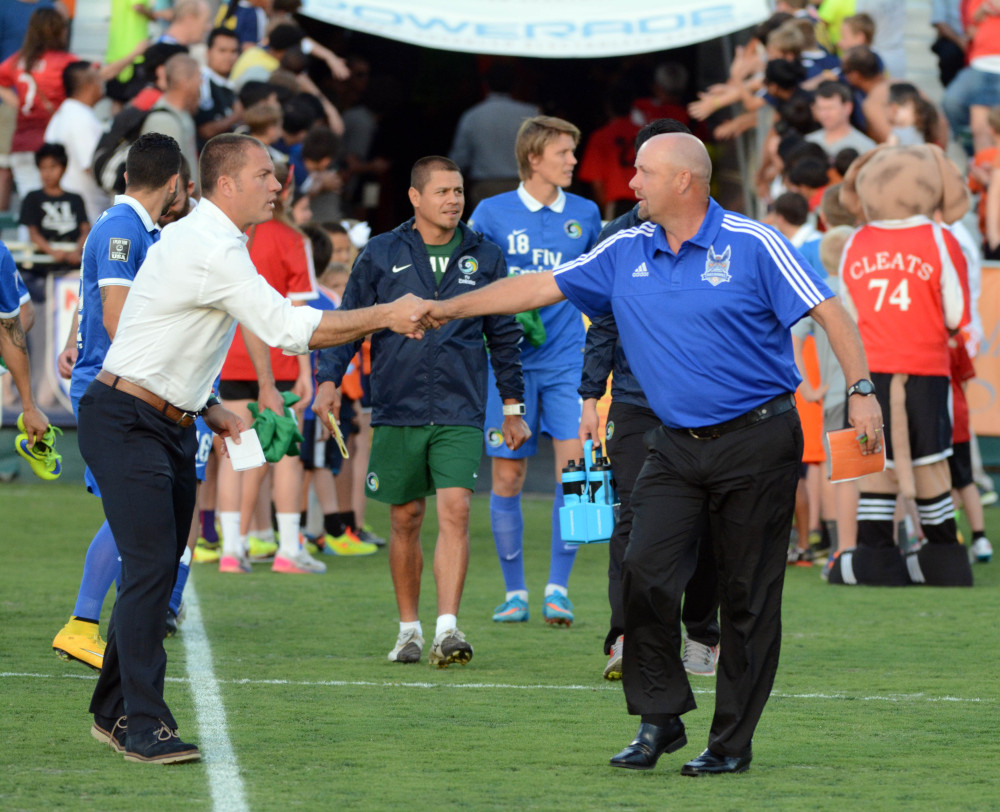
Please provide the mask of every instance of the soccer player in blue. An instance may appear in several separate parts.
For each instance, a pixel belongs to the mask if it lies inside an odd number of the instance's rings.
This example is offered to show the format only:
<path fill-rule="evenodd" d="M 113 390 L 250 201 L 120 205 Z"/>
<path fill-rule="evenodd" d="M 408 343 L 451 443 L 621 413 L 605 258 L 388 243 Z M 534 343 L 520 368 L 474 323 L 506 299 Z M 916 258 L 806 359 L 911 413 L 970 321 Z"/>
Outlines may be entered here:
<path fill-rule="evenodd" d="M 585 330 L 580 312 L 566 301 L 517 316 L 525 327 L 522 361 L 525 384 L 525 403 L 502 402 L 491 379 L 485 426 L 486 452 L 492 459 L 491 525 L 506 588 L 505 601 L 495 609 L 494 622 L 524 622 L 530 618 L 523 560 L 523 521 L 520 499 L 527 469 L 527 458 L 536 454 L 539 430 L 552 437 L 555 456 L 555 499 L 553 504 L 550 571 L 543 604 L 545 622 L 569 626 L 575 617 L 568 595 L 568 582 L 577 547 L 562 542 L 558 511 L 562 505 L 561 470 L 570 460 L 583 457 L 578 432 L 582 403 L 577 391 L 582 367 Z M 505 253 L 509 276 L 544 272 L 584 254 L 595 244 L 602 225 L 596 204 L 564 190 L 571 182 L 581 133 L 573 124 L 555 117 L 539 116 L 525 120 L 518 133 L 515 149 L 521 182 L 517 190 L 483 200 L 470 216 L 469 225 L 500 246 Z M 518 451 L 505 447 L 500 429 L 505 415 L 524 414 L 533 435 Z"/>
<path fill-rule="evenodd" d="M 32 390 L 27 345 L 21 317 L 22 306 L 30 305 L 30 297 L 7 246 L 0 242 L 0 357 L 9 371 L 20 396 L 23 410 L 22 425 L 31 447 L 38 440 L 43 440 L 49 428 L 48 418 L 35 404 Z"/>
<path fill-rule="evenodd" d="M 70 393 L 75 413 L 80 398 L 100 370 L 117 328 L 119 317 L 132 283 L 150 246 L 158 239 L 159 229 L 156 220 L 169 209 L 178 193 L 180 152 L 176 141 L 167 135 L 152 133 L 140 137 L 130 149 L 126 165 L 126 190 L 98 220 L 87 239 L 83 254 L 78 312 L 77 357 L 72 373 Z M 99 633 L 99 617 L 106 593 L 119 574 L 119 556 L 109 525 L 105 520 L 93 539 L 87 551 L 81 584 L 73 614 L 53 640 L 52 647 L 60 657 L 79 661 L 97 670 L 102 668 L 105 644 Z M 100 497 L 97 484 L 88 468 L 84 477 L 89 491 Z"/>

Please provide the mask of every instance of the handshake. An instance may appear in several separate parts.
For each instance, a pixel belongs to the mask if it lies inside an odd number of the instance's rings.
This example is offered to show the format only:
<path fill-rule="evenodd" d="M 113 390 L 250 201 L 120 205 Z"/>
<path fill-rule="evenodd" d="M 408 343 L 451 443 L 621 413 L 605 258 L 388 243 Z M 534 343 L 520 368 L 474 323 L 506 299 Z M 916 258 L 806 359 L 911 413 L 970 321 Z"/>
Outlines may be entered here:
<path fill-rule="evenodd" d="M 427 330 L 436 329 L 456 317 L 449 311 L 448 302 L 424 300 L 412 294 L 407 294 L 402 297 L 385 305 L 387 316 L 386 327 L 394 332 L 401 334 L 413 339 L 421 339 Z"/>

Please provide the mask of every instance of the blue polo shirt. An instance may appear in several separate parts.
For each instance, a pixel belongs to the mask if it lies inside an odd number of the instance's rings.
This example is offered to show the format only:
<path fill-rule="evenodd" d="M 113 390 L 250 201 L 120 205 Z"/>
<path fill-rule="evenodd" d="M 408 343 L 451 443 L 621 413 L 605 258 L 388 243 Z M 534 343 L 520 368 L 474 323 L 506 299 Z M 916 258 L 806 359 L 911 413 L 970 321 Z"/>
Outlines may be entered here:
<path fill-rule="evenodd" d="M 0 240 L 0 318 L 7 319 L 19 316 L 20 306 L 30 300 L 30 295 L 17 269 L 11 253 L 4 243 Z"/>
<path fill-rule="evenodd" d="M 564 296 L 593 318 L 613 311 L 627 357 L 654 411 L 667 427 L 679 428 L 706 426 L 732 419 L 785 392 L 794 392 L 800 380 L 794 361 L 789 328 L 807 312 L 833 295 L 826 284 L 778 231 L 746 217 L 724 210 L 713 199 L 697 234 L 681 246 L 677 254 L 671 251 L 663 228 L 651 222 L 619 232 L 582 257 L 555 270 L 555 279 Z"/>
<path fill-rule="evenodd" d="M 522 184 L 517 190 L 488 198 L 479 203 L 469 220 L 469 225 L 503 249 L 509 276 L 548 271 L 583 254 L 596 244 L 601 228 L 600 212 L 592 201 L 559 190 L 556 200 L 549 206 L 544 206 L 525 191 Z M 538 310 L 546 331 L 545 343 L 536 348 L 523 341 L 521 346 L 522 369 L 526 371 L 580 368 L 585 339 L 585 327 L 578 311 L 568 303 L 562 302 Z"/>
<path fill-rule="evenodd" d="M 103 309 L 99 288 L 111 285 L 130 287 L 150 247 L 159 238 L 159 229 L 138 201 L 126 195 L 120 195 L 115 197 L 115 204 L 101 215 L 88 236 L 83 252 L 78 313 L 77 361 L 73 369 L 70 392 L 74 404 L 83 394 L 101 369 L 111 342 L 103 323 Z"/>

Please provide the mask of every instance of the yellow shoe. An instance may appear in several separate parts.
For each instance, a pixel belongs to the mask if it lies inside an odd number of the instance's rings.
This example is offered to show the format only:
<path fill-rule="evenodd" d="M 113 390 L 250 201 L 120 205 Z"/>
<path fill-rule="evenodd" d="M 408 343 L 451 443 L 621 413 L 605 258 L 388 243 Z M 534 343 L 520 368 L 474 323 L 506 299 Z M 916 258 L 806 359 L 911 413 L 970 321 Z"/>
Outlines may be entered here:
<path fill-rule="evenodd" d="M 348 530 L 343 535 L 336 537 L 327 534 L 324 538 L 323 553 L 328 555 L 347 556 L 365 556 L 375 554 L 378 548 L 375 544 L 364 542 L 357 538 L 352 531 Z"/>
<path fill-rule="evenodd" d="M 71 617 L 68 622 L 55 637 L 52 643 L 52 648 L 61 659 L 78 661 L 98 671 L 102 668 L 106 643 L 100 636 L 98 624 Z"/>
<path fill-rule="evenodd" d="M 251 561 L 260 561 L 269 560 L 274 557 L 279 545 L 275 542 L 271 541 L 266 541 L 254 536 L 248 536 L 249 557 Z"/>
<path fill-rule="evenodd" d="M 17 419 L 17 426 L 21 433 L 15 437 L 15 449 L 29 464 L 33 472 L 40 478 L 44 480 L 55 480 L 61 475 L 61 456 L 55 450 L 56 433 L 63 434 L 62 430 L 54 426 L 48 426 L 42 438 L 29 447 L 29 439 L 24 425 L 22 412 Z"/>
<path fill-rule="evenodd" d="M 213 544 L 206 541 L 203 537 L 199 537 L 192 555 L 192 560 L 196 563 L 217 563 L 220 559 L 221 554 L 220 551 L 221 545 L 217 542 Z"/>

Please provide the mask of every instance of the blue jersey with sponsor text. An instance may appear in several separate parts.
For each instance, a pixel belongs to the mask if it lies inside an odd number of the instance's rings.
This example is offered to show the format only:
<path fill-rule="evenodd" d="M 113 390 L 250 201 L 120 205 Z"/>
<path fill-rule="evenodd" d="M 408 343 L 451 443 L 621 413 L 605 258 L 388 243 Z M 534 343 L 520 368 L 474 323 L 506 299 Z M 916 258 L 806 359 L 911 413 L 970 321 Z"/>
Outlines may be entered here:
<path fill-rule="evenodd" d="M 79 298 L 77 343 L 78 357 L 73 369 L 70 392 L 72 398 L 79 399 L 100 370 L 111 343 L 103 322 L 103 310 L 100 293 L 100 287 L 115 285 L 130 287 L 150 247 L 159 237 L 159 231 L 144 208 L 133 198 L 121 194 L 115 198 L 115 204 L 101 215 L 88 236 L 83 252 Z"/>
<path fill-rule="evenodd" d="M 469 224 L 503 249 L 509 275 L 548 271 L 585 253 L 595 244 L 601 229 L 600 212 L 593 202 L 561 190 L 552 206 L 543 206 L 526 192 L 522 186 L 515 191 L 501 194 L 482 201 L 471 215 Z M 546 341 L 538 348 L 523 342 L 521 349 L 523 370 L 556 369 L 582 365 L 585 330 L 579 311 L 570 302 L 562 302 L 539 309 L 546 332 Z"/>

